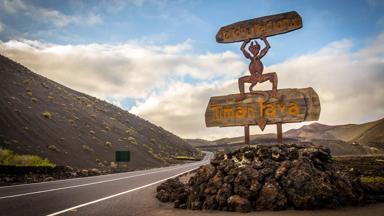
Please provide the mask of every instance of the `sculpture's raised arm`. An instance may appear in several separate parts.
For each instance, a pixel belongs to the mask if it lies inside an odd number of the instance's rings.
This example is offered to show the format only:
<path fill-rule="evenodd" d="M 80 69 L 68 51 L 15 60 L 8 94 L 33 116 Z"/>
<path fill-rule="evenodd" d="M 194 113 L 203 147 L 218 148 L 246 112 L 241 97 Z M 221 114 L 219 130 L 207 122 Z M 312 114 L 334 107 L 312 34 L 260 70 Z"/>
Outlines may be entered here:
<path fill-rule="evenodd" d="M 264 57 L 270 48 L 271 47 L 269 43 L 266 38 L 267 37 L 262 37 L 261 39 L 263 40 L 265 44 L 265 48 L 262 50 L 261 51 L 258 57 L 260 58 L 260 59 Z"/>
<path fill-rule="evenodd" d="M 246 45 L 250 42 L 250 39 L 247 39 L 246 41 L 245 39 L 241 47 L 241 50 L 246 58 L 251 59 L 251 57 L 250 53 L 246 50 L 245 49 Z"/>

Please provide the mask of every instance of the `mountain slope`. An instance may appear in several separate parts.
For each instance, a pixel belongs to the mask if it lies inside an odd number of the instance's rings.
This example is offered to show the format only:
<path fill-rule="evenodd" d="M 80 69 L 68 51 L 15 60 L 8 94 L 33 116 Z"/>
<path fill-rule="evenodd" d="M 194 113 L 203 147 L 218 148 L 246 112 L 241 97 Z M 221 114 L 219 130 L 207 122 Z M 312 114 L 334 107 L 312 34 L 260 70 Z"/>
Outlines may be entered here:
<path fill-rule="evenodd" d="M 186 142 L 192 146 L 195 147 L 203 146 L 216 145 L 214 142 L 202 139 L 185 139 Z"/>
<path fill-rule="evenodd" d="M 384 119 L 380 120 L 379 119 L 378 123 L 371 127 L 362 134 L 355 139 L 353 141 L 361 144 L 384 149 Z"/>
<path fill-rule="evenodd" d="M 285 131 L 285 135 L 289 137 L 299 137 L 304 138 L 308 140 L 320 139 L 335 140 L 340 140 L 345 142 L 352 143 L 369 146 L 376 147 L 384 148 L 384 119 L 379 120 L 370 122 L 362 124 L 352 124 L 332 126 L 324 125 L 316 123 L 304 126 L 298 129 L 293 129 L 286 132 Z"/>
<path fill-rule="evenodd" d="M 384 119 L 379 120 L 362 124 L 352 124 L 331 126 L 317 123 L 313 123 L 309 125 L 305 125 L 298 129 L 292 129 L 284 133 L 283 138 L 285 143 L 300 142 L 310 142 L 330 148 L 333 155 L 352 155 L 384 153 Z M 231 148 L 243 145 L 244 141 L 244 137 L 223 138 L 214 141 L 210 141 L 206 146 L 204 141 L 194 140 L 200 144 L 195 146 L 199 148 L 208 149 L 210 150 L 215 149 Z M 258 134 L 250 136 L 251 144 L 257 144 L 276 143 L 276 134 Z"/>
<path fill-rule="evenodd" d="M 68 165 L 81 168 L 97 167 L 102 168 L 109 165 L 114 159 L 115 150 L 131 150 L 131 160 L 128 164 L 129 169 L 137 169 L 151 167 L 156 167 L 176 162 L 173 157 L 177 155 L 189 155 L 194 156 L 200 153 L 180 138 L 165 130 L 143 119 L 106 102 L 82 93 L 73 90 L 32 72 L 21 65 L 5 57 L 0 55 L 0 91 L 1 95 L 0 102 L 0 147 L 10 149 L 17 153 L 28 154 L 33 154 L 45 157 L 59 165 Z"/>

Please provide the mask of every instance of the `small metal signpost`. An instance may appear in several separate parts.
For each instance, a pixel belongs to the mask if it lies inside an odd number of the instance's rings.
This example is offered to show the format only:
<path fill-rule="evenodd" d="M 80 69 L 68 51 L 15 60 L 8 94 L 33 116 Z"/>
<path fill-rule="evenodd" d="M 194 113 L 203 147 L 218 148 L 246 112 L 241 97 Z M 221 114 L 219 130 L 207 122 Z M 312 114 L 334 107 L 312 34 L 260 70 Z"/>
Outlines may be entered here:
<path fill-rule="evenodd" d="M 250 60 L 249 69 L 250 75 L 240 77 L 238 81 L 239 94 L 211 97 L 205 113 L 205 121 L 207 127 L 211 127 L 244 126 L 245 136 L 245 144 L 250 145 L 249 134 L 249 125 L 258 125 L 262 131 L 267 124 L 276 124 L 277 128 L 277 141 L 282 144 L 282 124 L 287 123 L 318 120 L 321 108 L 319 98 L 315 91 L 311 88 L 297 89 L 277 89 L 278 79 L 276 72 L 271 72 L 263 74 L 264 67 L 261 60 L 267 53 L 270 47 L 267 37 L 292 31 L 302 27 L 302 20 L 300 16 L 296 11 L 284 13 L 242 21 L 225 26 L 220 29 L 216 36 L 217 43 L 230 43 L 243 41 L 241 50 L 245 57 Z M 254 91 L 253 89 L 258 83 L 262 83 L 270 80 L 272 84 L 272 91 Z M 251 42 L 254 39 L 260 39 L 264 42 L 265 46 L 262 50 L 257 41 Z M 245 83 L 250 83 L 249 89 L 249 93 L 245 92 Z M 247 52 L 246 48 L 250 42 L 250 44 Z"/>
<path fill-rule="evenodd" d="M 130 160 L 130 151 L 116 151 L 115 154 L 115 161 L 118 162 L 129 162 Z"/>

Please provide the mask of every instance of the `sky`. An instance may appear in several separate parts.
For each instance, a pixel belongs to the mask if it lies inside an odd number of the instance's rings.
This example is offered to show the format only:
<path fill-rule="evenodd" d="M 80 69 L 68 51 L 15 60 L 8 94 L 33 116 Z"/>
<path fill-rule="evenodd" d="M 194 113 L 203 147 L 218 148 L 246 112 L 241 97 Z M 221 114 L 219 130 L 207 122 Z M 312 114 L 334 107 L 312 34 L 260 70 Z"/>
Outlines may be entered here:
<path fill-rule="evenodd" d="M 376 0 L 302 1 L 254 0 L 245 1 L 161 0 L 102 0 L 98 1 L 0 0 L 0 53 L 26 66 L 35 72 L 71 88 L 110 102 L 130 112 L 138 115 L 184 138 L 201 138 L 210 140 L 243 135 L 243 127 L 219 128 L 205 128 L 204 113 L 210 97 L 238 92 L 237 79 L 241 76 L 248 74 L 248 61 L 242 55 L 240 49 L 241 43 L 219 44 L 214 40 L 219 27 L 243 20 L 290 11 L 297 11 L 303 19 L 303 28 L 284 34 L 268 37 L 271 48 L 263 60 L 265 66 L 264 73 L 277 72 L 279 79 L 279 88 L 298 88 L 313 87 L 319 95 L 322 108 L 319 123 L 334 125 L 338 124 L 361 123 L 384 118 L 384 1 Z M 251 134 L 276 132 L 272 124 L 262 132 L 256 127 L 251 128 Z M 283 124 L 284 131 L 314 122 Z M 271 89 L 270 83 L 263 83 L 254 89 Z"/>

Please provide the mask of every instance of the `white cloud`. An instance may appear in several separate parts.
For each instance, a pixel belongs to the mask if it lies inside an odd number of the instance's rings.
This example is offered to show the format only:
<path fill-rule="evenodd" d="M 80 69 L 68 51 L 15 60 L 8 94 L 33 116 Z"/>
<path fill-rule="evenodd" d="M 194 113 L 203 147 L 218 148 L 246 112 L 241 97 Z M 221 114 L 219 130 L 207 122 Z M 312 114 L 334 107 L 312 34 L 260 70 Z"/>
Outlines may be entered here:
<path fill-rule="evenodd" d="M 97 44 L 75 45 L 59 45 L 27 40 L 20 41 L 12 40 L 0 44 L 2 53 L 20 62 L 35 71 L 49 78 L 75 89 L 103 98 L 111 97 L 118 98 L 146 98 L 152 91 L 164 89 L 168 86 L 168 80 L 190 78 L 198 80 L 226 79 L 238 76 L 239 72 L 245 70 L 246 66 L 235 53 L 229 52 L 215 54 L 211 53 L 197 55 L 190 54 L 191 46 L 190 41 L 174 45 L 159 46 L 147 45 L 141 46 L 138 42 L 132 41 L 120 44 Z"/>
<path fill-rule="evenodd" d="M 22 10 L 25 10 L 27 7 L 23 1 L 21 0 L 2 0 L 0 3 L 2 7 L 6 12 L 11 13 L 15 13 Z"/>
<path fill-rule="evenodd" d="M 279 74 L 279 88 L 301 88 L 311 86 L 317 91 L 320 97 L 322 108 L 320 122 L 330 124 L 360 123 L 384 117 L 384 41 L 384 34 L 382 34 L 368 46 L 355 52 L 349 51 L 353 45 L 352 41 L 346 40 L 334 42 L 314 53 L 300 56 L 266 68 L 264 72 L 275 71 Z M 170 130 L 183 137 L 192 138 L 202 138 L 215 139 L 223 137 L 242 136 L 244 131 L 241 127 L 229 128 L 205 128 L 204 113 L 210 96 L 228 94 L 237 92 L 237 81 L 233 80 L 224 83 L 216 82 L 209 84 L 193 85 L 176 82 L 170 83 L 168 89 L 161 94 L 151 96 L 143 102 L 132 108 L 131 111 L 144 117 Z M 284 129 L 291 129 L 307 123 L 287 124 L 283 125 Z M 275 127 L 267 126 L 265 132 L 275 132 Z M 270 84 L 262 84 L 262 89 L 270 88 Z M 252 127 L 253 132 L 262 132 L 256 127 Z"/>
<path fill-rule="evenodd" d="M 51 23 L 57 27 L 61 27 L 66 26 L 70 24 L 87 25 L 92 25 L 99 24 L 103 22 L 101 16 L 91 13 L 84 15 L 78 16 L 80 15 L 67 15 L 57 10 L 41 7 L 35 6 L 26 2 L 22 0 L 0 0 L 0 10 L 11 14 L 20 13 L 36 21 L 43 22 Z"/>
<path fill-rule="evenodd" d="M 10 41 L 0 44 L 1 53 L 27 66 L 36 72 L 72 88 L 110 101 L 120 106 L 123 99 L 136 98 L 136 104 L 130 111 L 143 117 L 183 137 L 190 138 L 206 138 L 210 139 L 243 135 L 242 127 L 228 128 L 205 128 L 204 113 L 210 96 L 237 93 L 237 78 L 247 70 L 246 60 L 239 54 L 232 52 L 193 54 L 192 41 L 166 46 L 142 45 L 139 40 L 118 44 L 59 45 L 25 40 L 23 41 Z M 352 51 L 354 41 L 346 40 L 334 42 L 312 54 L 306 54 L 266 68 L 264 72 L 277 71 L 279 78 L 279 88 L 301 88 L 311 86 L 318 92 L 322 103 L 321 123 L 332 124 L 357 123 L 378 119 L 384 116 L 384 44 L 384 34 L 381 34 L 368 45 L 356 51 Z M 296 127 L 301 124 L 284 124 L 285 129 Z M 271 88 L 270 83 L 261 84 L 261 89 Z M 275 128 L 267 125 L 266 132 L 275 132 Z M 252 127 L 252 132 L 260 132 L 256 127 Z"/>

